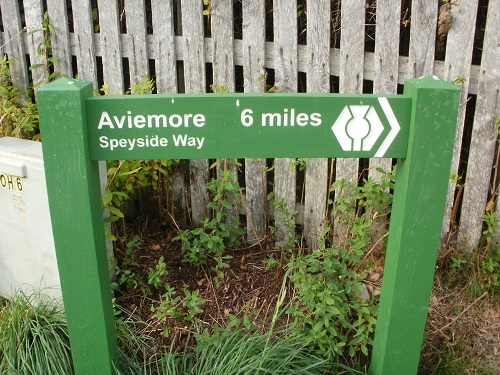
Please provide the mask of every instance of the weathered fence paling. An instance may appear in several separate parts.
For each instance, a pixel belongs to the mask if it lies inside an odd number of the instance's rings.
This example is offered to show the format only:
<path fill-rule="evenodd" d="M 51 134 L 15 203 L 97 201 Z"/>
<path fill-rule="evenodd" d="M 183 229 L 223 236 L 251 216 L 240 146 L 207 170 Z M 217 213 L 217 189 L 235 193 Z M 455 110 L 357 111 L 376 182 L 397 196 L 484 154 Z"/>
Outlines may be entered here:
<path fill-rule="evenodd" d="M 118 1 L 101 0 L 95 13 L 88 0 L 72 0 L 69 9 L 65 0 L 47 0 L 45 10 L 37 0 L 25 0 L 21 9 L 15 0 L 5 0 L 0 3 L 3 30 L 0 36 L 1 50 L 11 61 L 12 82 L 20 89 L 28 88 L 30 76 L 34 83 L 43 82 L 50 71 L 90 80 L 97 89 L 100 82 L 106 84 L 110 93 L 126 91 L 125 82 L 136 83 L 154 67 L 158 93 L 186 92 L 205 93 L 210 82 L 232 92 L 240 79 L 245 92 L 257 92 L 275 85 L 273 89 L 282 92 L 296 92 L 300 84 L 309 92 L 330 92 L 330 76 L 338 77 L 341 92 L 362 92 L 363 82 L 372 81 L 375 93 L 393 93 L 405 79 L 426 74 L 435 74 L 450 81 L 460 78 L 462 93 L 451 173 L 460 173 L 465 184 L 462 207 L 468 211 L 459 224 L 466 249 L 473 249 L 479 242 L 485 203 L 496 196 L 487 186 L 498 187 L 498 181 L 491 182 L 492 150 L 495 144 L 491 132 L 498 108 L 499 76 L 495 63 L 498 59 L 498 34 L 495 29 L 498 18 L 498 0 L 488 1 L 488 23 L 480 23 L 477 10 L 486 6 L 481 0 L 466 0 L 440 8 L 433 2 L 417 0 L 411 2 L 411 9 L 400 9 L 404 2 L 379 1 L 367 8 L 364 0 L 344 2 L 317 1 L 297 10 L 296 3 L 283 0 L 275 1 L 272 8 L 261 1 L 245 1 L 241 3 L 242 14 L 238 15 L 232 1 L 214 0 L 209 10 L 198 0 L 177 2 L 152 0 L 150 4 L 140 0 L 126 2 L 123 9 Z M 277 196 L 285 197 L 290 210 L 301 208 L 308 246 L 314 247 L 314 237 L 324 216 L 328 181 L 327 161 L 309 160 L 310 169 L 306 173 L 303 203 L 297 193 L 293 160 L 275 160 L 274 165 L 274 191 Z M 210 175 L 206 160 L 191 160 L 189 184 L 185 185 L 181 176 L 174 184 L 175 200 L 180 217 L 189 211 L 194 224 L 200 223 L 208 198 L 204 185 Z M 247 159 L 245 171 L 248 223 L 254 223 L 255 236 L 262 237 L 266 227 L 264 212 L 267 184 L 263 170 Z M 357 180 L 359 164 L 356 159 L 341 159 L 334 163 L 333 177 Z M 441 243 L 449 238 L 453 209 L 456 186 L 450 182 Z M 40 54 L 38 49 L 44 34 L 40 23 L 46 10 L 55 32 L 49 33 L 53 49 Z M 473 118 L 470 160 L 460 160 L 466 118 Z M 411 31 L 408 57 L 399 55 L 400 31 L 409 26 Z M 473 51 L 479 50 L 477 28 L 485 29 L 481 67 L 472 64 Z M 476 115 L 466 116 L 466 102 L 470 94 L 477 94 Z M 440 27 L 436 38 L 436 23 L 442 21 L 445 9 L 452 13 L 449 28 Z M 28 66 L 47 63 L 47 56 L 57 57 L 51 68 L 39 67 L 29 73 Z M 242 17 L 242 39 L 235 39 L 233 21 Z M 375 32 L 375 41 L 365 37 L 365 27 Z M 235 74 L 235 65 L 243 66 L 242 78 Z M 487 152 L 476 151 L 484 144 L 490 145 Z M 298 80 L 298 72 L 304 73 L 306 83 Z M 206 64 L 211 64 L 211 75 L 207 77 Z M 375 43 L 374 53 L 364 47 Z M 387 169 L 392 165 L 387 159 L 382 165 Z M 367 18 L 377 23 L 364 26 Z M 340 49 L 334 48 L 340 35 Z M 438 44 L 437 61 L 435 46 L 436 39 Z M 272 18 L 274 30 L 269 30 Z M 377 160 L 371 166 L 379 166 Z"/>

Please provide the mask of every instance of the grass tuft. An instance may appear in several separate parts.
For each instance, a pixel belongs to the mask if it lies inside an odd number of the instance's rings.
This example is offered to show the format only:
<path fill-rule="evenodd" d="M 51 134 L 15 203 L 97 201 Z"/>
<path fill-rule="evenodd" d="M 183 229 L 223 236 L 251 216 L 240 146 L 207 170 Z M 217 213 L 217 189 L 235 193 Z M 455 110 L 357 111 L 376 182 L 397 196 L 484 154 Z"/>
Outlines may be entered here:
<path fill-rule="evenodd" d="M 74 374 L 68 333 L 64 313 L 58 301 L 36 293 L 29 296 L 23 293 L 19 293 L 10 299 L 3 302 L 0 311 L 0 373 L 35 375 L 41 374 L 66 375 Z"/>

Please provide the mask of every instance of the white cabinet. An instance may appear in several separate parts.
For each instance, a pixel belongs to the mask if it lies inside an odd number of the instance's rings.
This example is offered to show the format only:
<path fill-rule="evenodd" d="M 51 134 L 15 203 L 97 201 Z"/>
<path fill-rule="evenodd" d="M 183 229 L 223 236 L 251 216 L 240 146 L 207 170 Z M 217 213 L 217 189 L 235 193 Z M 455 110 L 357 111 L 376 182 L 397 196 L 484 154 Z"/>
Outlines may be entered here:
<path fill-rule="evenodd" d="M 34 290 L 43 289 L 42 293 L 56 297 L 61 297 L 60 285 L 51 225 L 42 155 L 41 143 L 6 137 L 0 139 L 0 295 L 7 297 L 11 296 L 17 290 L 21 289 L 29 293 Z"/>

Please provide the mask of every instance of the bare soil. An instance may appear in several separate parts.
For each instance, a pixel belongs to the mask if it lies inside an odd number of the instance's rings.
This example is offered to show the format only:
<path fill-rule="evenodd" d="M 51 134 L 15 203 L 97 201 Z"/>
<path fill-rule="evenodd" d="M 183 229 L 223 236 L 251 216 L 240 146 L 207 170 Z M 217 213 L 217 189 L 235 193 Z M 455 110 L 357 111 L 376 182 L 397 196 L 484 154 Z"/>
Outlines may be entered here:
<path fill-rule="evenodd" d="M 225 271 L 225 276 L 217 289 L 213 282 L 213 272 L 208 265 L 201 267 L 193 267 L 182 261 L 180 242 L 172 242 L 177 230 L 159 225 L 140 232 L 141 243 L 138 258 L 139 268 L 135 270 L 149 289 L 149 295 L 143 296 L 139 291 L 127 291 L 120 287 L 115 292 L 117 303 L 147 323 L 148 334 L 153 337 L 158 350 L 169 348 L 174 342 L 183 344 L 190 333 L 194 333 L 194 329 L 209 329 L 216 323 L 220 326 L 227 326 L 233 314 L 241 319 L 245 313 L 251 316 L 254 325 L 264 331 L 268 328 L 270 317 L 274 312 L 278 295 L 283 282 L 284 268 L 267 269 L 262 261 L 271 254 L 278 260 L 282 255 L 270 239 L 264 238 L 259 244 L 227 250 L 227 255 L 231 255 L 230 268 Z M 419 374 L 500 374 L 500 299 L 498 295 L 483 294 L 471 296 L 471 282 L 463 285 L 454 284 L 445 268 L 446 260 L 441 259 L 438 263 L 423 344 Z M 197 316 L 200 320 L 197 327 L 190 326 L 189 322 L 181 319 L 167 319 L 168 337 L 162 334 L 165 325 L 152 316 L 151 306 L 158 306 L 164 288 L 157 289 L 147 284 L 148 270 L 154 267 L 162 255 L 168 272 L 163 279 L 163 283 L 175 288 L 177 295 L 182 297 L 178 307 L 188 312 L 182 305 L 185 287 L 190 291 L 199 290 L 199 296 L 205 300 L 202 306 L 203 312 Z M 369 291 L 377 290 L 381 285 L 383 257 L 372 259 L 376 269 L 367 279 Z M 118 243 L 114 253 L 119 262 L 125 251 Z"/>

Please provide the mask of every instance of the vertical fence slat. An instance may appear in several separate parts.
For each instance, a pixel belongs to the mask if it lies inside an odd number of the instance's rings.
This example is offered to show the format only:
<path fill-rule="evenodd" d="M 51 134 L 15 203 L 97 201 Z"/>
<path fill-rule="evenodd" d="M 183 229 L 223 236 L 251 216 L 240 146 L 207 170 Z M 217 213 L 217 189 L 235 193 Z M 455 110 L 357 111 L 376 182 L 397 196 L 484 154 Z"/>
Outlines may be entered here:
<path fill-rule="evenodd" d="M 25 52 L 22 27 L 18 4 L 16 0 L 6 0 L 0 2 L 0 8 L 2 15 L 2 19 L 4 31 L 4 35 L 5 51 L 12 62 L 9 66 L 13 85 L 20 90 L 25 91 L 29 85 L 27 65 L 25 57 Z"/>
<path fill-rule="evenodd" d="M 37 86 L 48 82 L 48 78 L 46 72 L 47 62 L 45 54 L 45 47 L 43 46 L 44 38 L 44 32 L 42 28 L 43 11 L 41 2 L 38 0 L 24 0 L 24 10 L 27 33 L 28 49 L 30 61 L 30 65 L 33 66 L 40 64 L 42 65 L 31 70 L 33 85 Z M 37 53 L 40 46 L 42 54 Z"/>
<path fill-rule="evenodd" d="M 458 7 L 452 6 L 453 18 L 453 22 L 451 28 L 448 33 L 446 49 L 444 78 L 449 81 L 453 81 L 460 77 L 469 77 L 470 75 L 475 26 L 478 3 L 476 0 L 463 0 Z M 469 83 L 468 78 L 461 85 L 461 96 L 455 138 L 455 145 L 451 168 L 451 173 L 457 173 L 458 169 L 462 145 L 464 125 Z M 454 202 L 455 185 L 455 181 L 450 181 L 447 198 L 441 240 L 442 246 L 446 240 L 450 227 L 451 214 Z"/>
<path fill-rule="evenodd" d="M 339 93 L 362 93 L 363 88 L 364 52 L 365 16 L 366 0 L 341 1 L 341 28 L 340 51 L 340 66 L 339 89 Z M 355 158 L 340 158 L 335 160 L 336 165 L 335 170 L 336 180 L 346 179 L 356 183 L 358 176 L 359 159 Z M 344 226 L 337 216 L 334 220 L 334 236 L 336 240 L 347 237 L 348 228 Z M 345 192 L 338 189 L 335 193 L 337 197 L 345 194 Z"/>
<path fill-rule="evenodd" d="M 233 4 L 232 0 L 211 0 L 210 5 L 211 37 L 212 35 L 212 57 L 213 79 L 214 93 L 225 89 L 229 92 L 234 92 L 235 88 L 235 79 L 234 50 L 233 43 L 234 39 L 233 24 Z M 220 177 L 223 170 L 229 170 L 233 175 L 237 176 L 238 170 L 236 164 L 223 160 L 219 160 L 217 167 L 217 173 Z M 237 202 L 231 202 L 231 208 L 226 211 L 228 218 L 228 223 L 235 223 L 238 216 L 238 211 Z"/>
<path fill-rule="evenodd" d="M 376 11 L 375 52 L 375 75 L 373 83 L 373 90 L 374 94 L 395 94 L 397 90 L 399 47 L 400 14 L 401 10 L 401 1 L 387 0 L 378 0 Z M 369 173 L 371 177 L 378 179 L 380 175 L 374 168 L 381 168 L 390 172 L 392 165 L 391 159 L 370 159 L 370 165 L 372 168 Z"/>
<path fill-rule="evenodd" d="M 434 66 L 435 42 L 436 31 L 437 13 L 438 8 L 436 2 L 425 0 L 412 0 L 411 5 L 410 43 L 409 54 L 409 65 L 411 77 L 418 77 L 426 75 L 432 75 Z"/>
<path fill-rule="evenodd" d="M 500 35 L 498 28 L 500 21 L 500 0 L 489 0 L 481 63 L 481 69 L 474 121 L 474 126 L 472 131 L 469 157 L 467 167 L 467 181 L 465 185 L 462 207 L 462 212 L 467 213 L 461 217 L 460 226 L 460 235 L 465 241 L 465 248 L 471 252 L 479 243 L 481 237 L 483 218 L 490 184 L 491 168 L 493 164 L 496 145 L 496 131 L 495 118 L 500 112 Z"/>
<path fill-rule="evenodd" d="M 174 31 L 173 6 L 171 1 L 153 0 L 151 4 L 152 8 L 153 36 L 155 52 L 155 60 L 156 84 L 158 93 L 177 93 L 176 55 L 176 50 L 174 41 L 175 35 Z"/>
<path fill-rule="evenodd" d="M 102 52 L 103 70 L 103 76 L 104 84 L 107 85 L 110 94 L 121 93 L 125 92 L 124 86 L 121 43 L 120 36 L 119 13 L 118 2 L 111 0 L 101 0 L 99 4 L 99 18 L 101 42 L 103 46 Z"/>
<path fill-rule="evenodd" d="M 98 88 L 96 59 L 94 37 L 94 32 L 92 14 L 92 10 L 88 1 L 86 0 L 72 0 L 73 21 L 76 47 L 76 54 L 78 75 L 80 79 L 91 81 L 94 88 Z"/>
<path fill-rule="evenodd" d="M 52 49 L 52 55 L 58 60 L 54 62 L 54 71 L 62 75 L 73 76 L 72 62 L 68 16 L 66 4 L 66 0 L 47 0 L 47 8 L 50 24 L 55 29 L 55 33 L 50 34 Z"/>
<path fill-rule="evenodd" d="M 200 93 L 205 92 L 205 86 L 206 78 L 204 48 L 203 13 L 202 2 L 197 0 L 183 0 L 181 4 L 184 46 L 184 66 L 185 88 L 185 93 Z M 190 164 L 191 215 L 192 219 L 194 225 L 199 225 L 205 216 L 205 210 L 208 203 L 208 193 L 205 186 L 209 177 L 208 161 L 203 159 L 191 159 Z"/>
<path fill-rule="evenodd" d="M 265 3 L 261 1 L 250 2 L 245 0 L 242 4 L 243 18 L 243 62 L 244 92 L 256 93 L 264 91 L 265 59 Z M 266 212 L 266 184 L 267 182 L 265 170 L 266 166 L 266 159 L 245 159 L 245 181 L 246 185 L 245 194 L 247 214 L 247 240 L 253 242 L 264 236 L 266 232 L 267 223 Z"/>
<path fill-rule="evenodd" d="M 308 2 L 307 7 L 307 93 L 330 93 L 330 0 L 320 0 L 322 1 Z M 317 239 L 324 228 L 328 186 L 328 158 L 314 158 L 308 160 L 305 175 L 304 228 L 307 235 L 306 239 L 309 250 L 317 249 Z"/>
<path fill-rule="evenodd" d="M 132 85 L 140 81 L 145 76 L 149 76 L 149 69 L 146 38 L 146 20 L 144 0 L 127 0 L 125 3 L 126 18 L 127 26 L 127 33 L 132 53 L 129 57 L 130 83 Z"/>
<path fill-rule="evenodd" d="M 274 21 L 275 69 L 275 83 L 279 88 L 279 92 L 297 92 L 298 76 L 297 64 L 298 58 L 297 35 L 297 4 L 295 0 L 275 0 L 273 12 Z M 284 198 L 287 206 L 287 210 L 294 211 L 296 203 L 296 175 L 294 163 L 294 159 L 280 159 L 274 161 L 275 166 L 274 171 L 274 188 L 275 198 Z M 278 240 L 285 240 L 285 229 L 283 223 L 283 219 L 279 212 L 275 212 L 275 217 L 278 229 Z"/>
<path fill-rule="evenodd" d="M 177 93 L 178 89 L 177 71 L 176 64 L 176 52 L 174 22 L 174 10 L 172 1 L 157 0 L 152 0 L 151 5 L 152 11 L 153 34 L 155 57 L 156 86 L 158 93 Z M 186 205 L 186 186 L 183 174 L 179 172 L 174 175 L 172 186 L 172 193 L 173 199 L 172 203 L 176 221 L 182 225 L 186 225 L 187 218 Z"/>
<path fill-rule="evenodd" d="M 233 11 L 232 0 L 211 0 L 211 8 L 210 12 L 212 41 L 213 43 L 212 53 L 213 71 L 213 83 L 215 87 L 223 86 L 230 92 L 234 92 L 235 83 L 234 60 L 233 37 Z"/>

